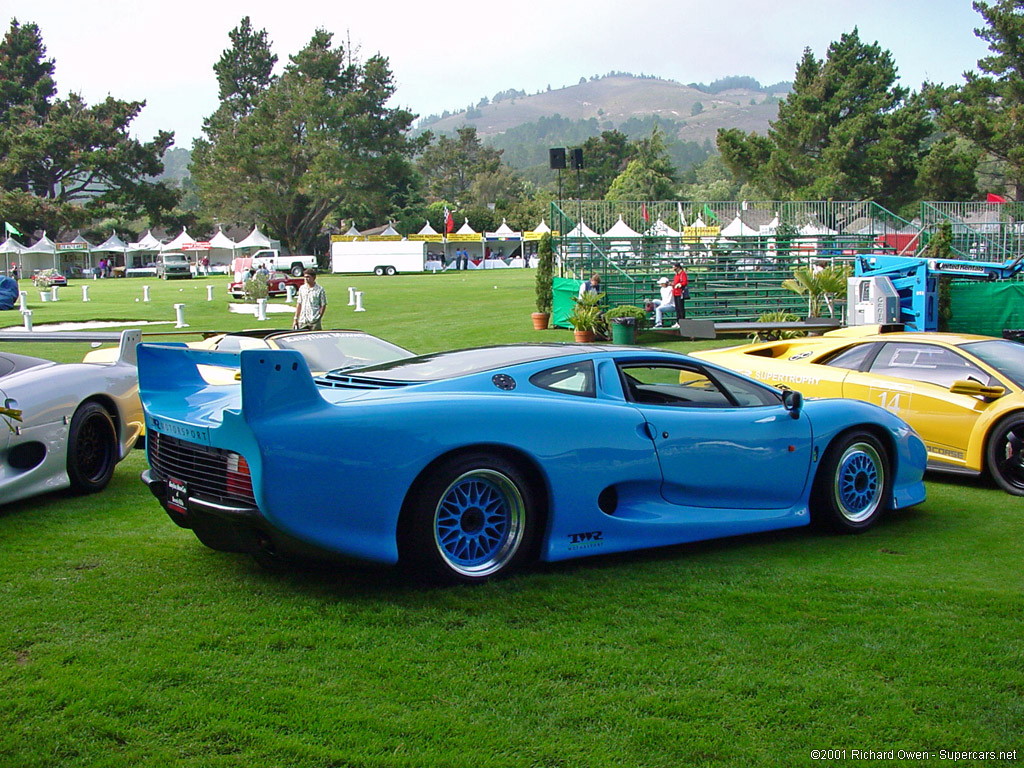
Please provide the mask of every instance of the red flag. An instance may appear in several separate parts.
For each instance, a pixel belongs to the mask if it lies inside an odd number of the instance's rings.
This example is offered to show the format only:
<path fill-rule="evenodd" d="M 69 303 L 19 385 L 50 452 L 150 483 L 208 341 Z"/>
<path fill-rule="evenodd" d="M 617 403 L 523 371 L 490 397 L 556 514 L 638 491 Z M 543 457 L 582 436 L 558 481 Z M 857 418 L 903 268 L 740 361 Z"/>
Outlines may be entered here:
<path fill-rule="evenodd" d="M 454 229 L 454 221 L 450 211 L 446 205 L 444 212 L 444 224 L 446 233 L 451 233 Z"/>
<path fill-rule="evenodd" d="M 641 210 L 642 217 L 645 222 L 649 222 L 649 214 L 646 205 L 646 203 L 642 203 L 642 212 Z"/>
<path fill-rule="evenodd" d="M 1005 197 L 991 193 L 987 193 L 987 203 L 992 203 L 1001 204 L 1009 202 Z"/>

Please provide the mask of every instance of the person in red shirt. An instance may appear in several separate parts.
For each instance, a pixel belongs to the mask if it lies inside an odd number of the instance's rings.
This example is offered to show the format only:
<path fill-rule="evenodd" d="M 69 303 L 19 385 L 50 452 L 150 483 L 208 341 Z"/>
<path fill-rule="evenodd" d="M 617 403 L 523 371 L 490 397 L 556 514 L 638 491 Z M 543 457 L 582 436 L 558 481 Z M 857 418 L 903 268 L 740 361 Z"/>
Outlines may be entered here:
<path fill-rule="evenodd" d="M 685 299 L 689 297 L 688 280 L 688 276 L 681 262 L 677 262 L 673 265 L 676 270 L 672 285 L 673 300 L 676 312 L 677 322 L 685 318 Z"/>

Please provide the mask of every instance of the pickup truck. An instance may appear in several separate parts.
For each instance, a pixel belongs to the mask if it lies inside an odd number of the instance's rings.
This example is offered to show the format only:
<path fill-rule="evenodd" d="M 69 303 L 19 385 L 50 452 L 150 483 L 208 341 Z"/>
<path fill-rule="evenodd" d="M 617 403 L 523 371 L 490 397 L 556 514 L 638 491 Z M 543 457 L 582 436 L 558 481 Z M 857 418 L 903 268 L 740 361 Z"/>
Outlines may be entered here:
<path fill-rule="evenodd" d="M 270 271 L 278 270 L 288 272 L 297 277 L 301 277 L 306 268 L 317 268 L 317 257 L 313 255 L 292 255 L 282 254 L 279 249 L 263 249 L 252 253 L 253 265 L 263 264 Z"/>

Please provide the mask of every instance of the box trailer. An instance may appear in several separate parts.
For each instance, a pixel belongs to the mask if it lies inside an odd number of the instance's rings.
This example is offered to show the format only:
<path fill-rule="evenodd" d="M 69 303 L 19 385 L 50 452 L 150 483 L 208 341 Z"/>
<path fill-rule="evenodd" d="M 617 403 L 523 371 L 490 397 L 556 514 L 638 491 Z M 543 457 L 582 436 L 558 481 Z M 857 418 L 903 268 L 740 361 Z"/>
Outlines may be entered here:
<path fill-rule="evenodd" d="M 418 241 L 387 241 L 379 242 L 355 241 L 353 242 L 332 242 L 331 247 L 331 271 L 335 273 L 372 273 L 378 275 L 392 275 L 402 272 L 423 272 L 428 243 Z"/>

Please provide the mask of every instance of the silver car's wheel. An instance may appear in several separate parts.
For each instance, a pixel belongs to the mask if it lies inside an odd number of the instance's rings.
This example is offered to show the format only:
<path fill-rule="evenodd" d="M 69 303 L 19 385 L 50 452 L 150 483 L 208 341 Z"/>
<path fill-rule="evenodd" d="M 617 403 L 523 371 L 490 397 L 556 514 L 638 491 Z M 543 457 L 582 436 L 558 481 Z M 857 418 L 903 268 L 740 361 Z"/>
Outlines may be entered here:
<path fill-rule="evenodd" d="M 88 402 L 81 405 L 73 416 L 68 433 L 67 460 L 67 470 L 73 491 L 80 493 L 95 493 L 106 487 L 111 478 L 118 459 L 118 445 L 115 427 L 108 412 L 98 403 Z"/>

